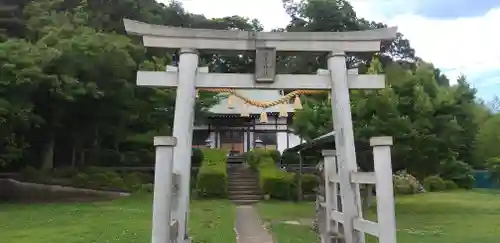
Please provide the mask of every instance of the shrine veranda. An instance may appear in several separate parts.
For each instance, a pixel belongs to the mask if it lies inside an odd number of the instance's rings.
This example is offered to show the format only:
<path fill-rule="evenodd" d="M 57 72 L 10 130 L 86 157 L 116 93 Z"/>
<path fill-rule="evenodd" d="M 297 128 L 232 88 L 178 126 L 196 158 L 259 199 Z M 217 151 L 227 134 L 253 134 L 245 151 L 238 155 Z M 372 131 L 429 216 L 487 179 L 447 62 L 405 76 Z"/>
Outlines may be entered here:
<path fill-rule="evenodd" d="M 227 30 L 213 30 L 182 28 L 154 25 L 124 19 L 125 30 L 130 34 L 142 36 L 144 46 L 166 48 L 179 50 L 179 60 L 178 67 L 168 66 L 165 72 L 137 71 L 137 84 L 141 86 L 158 87 L 176 87 L 177 93 L 172 137 L 156 137 L 154 142 L 156 147 L 155 181 L 153 213 L 153 243 L 177 242 L 189 242 L 188 227 L 190 164 L 196 89 L 209 88 L 296 90 L 328 90 L 331 94 L 332 111 L 335 136 L 336 151 L 324 151 L 326 194 L 320 204 L 326 211 L 326 228 L 321 234 L 322 242 L 330 242 L 340 233 L 344 243 L 365 242 L 364 233 L 376 236 L 384 243 L 396 243 L 396 235 L 390 154 L 391 137 L 379 137 L 371 139 L 371 144 L 374 148 L 375 172 L 371 173 L 357 172 L 357 167 L 349 95 L 349 89 L 381 89 L 385 87 L 384 75 L 358 75 L 357 72 L 348 71 L 346 65 L 346 53 L 359 52 L 380 52 L 381 41 L 395 39 L 397 28 L 391 28 L 350 32 L 254 32 Z M 207 67 L 199 67 L 198 61 L 200 52 L 218 53 L 224 51 L 255 51 L 255 74 L 209 73 Z M 310 52 L 328 55 L 327 70 L 318 70 L 317 74 L 276 74 L 276 52 Z M 375 184 L 377 189 L 378 211 L 378 224 L 362 218 L 359 184 Z M 342 210 L 337 206 L 337 195 L 341 196 Z M 343 232 L 338 232 L 339 223 L 343 226 Z"/>

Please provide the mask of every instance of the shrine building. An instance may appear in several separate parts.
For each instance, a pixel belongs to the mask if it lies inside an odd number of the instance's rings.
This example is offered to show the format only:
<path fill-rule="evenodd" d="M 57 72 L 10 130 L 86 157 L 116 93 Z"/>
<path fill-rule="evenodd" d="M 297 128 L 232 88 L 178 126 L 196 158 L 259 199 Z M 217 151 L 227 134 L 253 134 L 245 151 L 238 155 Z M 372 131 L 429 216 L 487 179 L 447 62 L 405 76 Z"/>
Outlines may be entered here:
<path fill-rule="evenodd" d="M 301 143 L 301 138 L 293 133 L 291 128 L 293 111 L 302 107 L 298 96 L 288 98 L 282 95 L 282 92 L 278 90 L 238 90 L 233 93 L 228 93 L 221 99 L 219 103 L 210 108 L 209 112 L 208 123 L 201 125 L 195 125 L 193 133 L 193 147 L 207 147 L 225 149 L 229 150 L 231 154 L 236 155 L 249 151 L 254 148 L 259 147 L 267 149 L 273 149 L 283 152 L 286 148 L 291 148 Z M 251 103 L 260 101 L 276 101 L 280 104 L 266 108 L 262 108 L 257 105 Z"/>

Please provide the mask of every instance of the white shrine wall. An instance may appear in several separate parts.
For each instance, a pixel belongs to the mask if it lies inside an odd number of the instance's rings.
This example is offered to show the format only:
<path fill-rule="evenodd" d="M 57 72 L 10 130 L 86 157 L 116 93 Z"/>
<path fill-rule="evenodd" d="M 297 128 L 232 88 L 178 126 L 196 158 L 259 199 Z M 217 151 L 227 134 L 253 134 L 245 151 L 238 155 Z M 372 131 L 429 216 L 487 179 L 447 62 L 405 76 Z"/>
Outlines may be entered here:
<path fill-rule="evenodd" d="M 288 134 L 287 132 L 277 132 L 277 150 L 281 152 L 281 153 L 289 147 L 288 144 L 288 140 L 287 142 L 288 136 L 287 138 Z"/>
<path fill-rule="evenodd" d="M 301 144 L 302 143 L 302 139 L 298 136 L 290 132 L 288 134 L 288 139 L 289 143 L 288 148 L 291 148 Z"/>
<path fill-rule="evenodd" d="M 233 129 L 238 130 L 245 129 L 243 141 L 245 153 L 249 150 L 247 148 L 254 149 L 254 142 L 257 138 L 255 134 L 256 133 L 268 131 L 276 131 L 276 147 L 281 153 L 288 148 L 290 148 L 301 144 L 301 138 L 293 133 L 288 127 L 286 117 L 279 117 L 268 115 L 268 120 L 266 123 L 262 123 L 258 117 L 255 118 L 254 124 L 247 126 L 225 127 L 218 127 L 210 126 L 207 124 L 200 124 L 193 127 L 194 130 L 210 130 L 209 137 L 208 137 L 212 142 L 212 148 L 218 148 L 221 146 L 220 141 L 220 132 L 216 130 L 224 129 L 225 130 L 231 130 Z M 246 130 L 248 127 L 248 133 Z"/>

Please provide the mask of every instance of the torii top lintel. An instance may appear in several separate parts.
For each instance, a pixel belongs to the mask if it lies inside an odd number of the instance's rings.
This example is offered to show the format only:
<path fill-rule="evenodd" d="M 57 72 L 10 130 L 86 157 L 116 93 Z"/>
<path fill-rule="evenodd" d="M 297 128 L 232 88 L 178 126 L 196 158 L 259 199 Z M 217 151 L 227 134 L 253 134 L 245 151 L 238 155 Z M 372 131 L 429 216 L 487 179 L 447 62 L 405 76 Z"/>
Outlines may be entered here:
<path fill-rule="evenodd" d="M 259 48 L 273 48 L 277 51 L 281 51 L 340 52 L 369 52 L 380 51 L 380 41 L 396 39 L 397 27 L 361 31 L 343 32 L 254 32 L 231 30 L 196 29 L 173 27 L 149 24 L 128 19 L 124 19 L 125 28 L 128 34 L 143 36 L 144 45 L 148 47 L 179 48 L 191 48 L 199 50 L 239 50 L 243 51 L 252 50 Z"/>

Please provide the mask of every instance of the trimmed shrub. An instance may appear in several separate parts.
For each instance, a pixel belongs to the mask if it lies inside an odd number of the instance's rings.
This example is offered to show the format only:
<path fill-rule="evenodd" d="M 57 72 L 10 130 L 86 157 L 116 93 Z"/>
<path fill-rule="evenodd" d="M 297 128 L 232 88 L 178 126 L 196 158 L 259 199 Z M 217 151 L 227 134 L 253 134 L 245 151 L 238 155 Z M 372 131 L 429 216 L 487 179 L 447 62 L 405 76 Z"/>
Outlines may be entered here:
<path fill-rule="evenodd" d="M 51 171 L 49 170 L 40 170 L 29 166 L 25 168 L 20 172 L 20 179 L 27 182 L 40 183 L 50 183 L 51 181 Z"/>
<path fill-rule="evenodd" d="M 450 180 L 444 180 L 445 188 L 447 190 L 454 190 L 458 189 L 458 186 L 454 181 Z"/>
<path fill-rule="evenodd" d="M 316 189 L 318 186 L 320 182 L 320 180 L 319 176 L 313 174 L 309 174 L 307 173 L 302 175 L 302 191 L 304 195 L 309 194 L 314 194 Z M 297 178 L 298 180 L 298 176 L 297 174 Z"/>
<path fill-rule="evenodd" d="M 407 195 L 410 194 L 416 194 L 415 189 L 409 181 L 401 178 L 394 178 L 393 181 L 395 194 Z"/>
<path fill-rule="evenodd" d="M 468 189 L 472 189 L 474 184 L 475 180 L 473 173 L 473 168 L 468 164 L 462 161 L 457 160 L 453 159 L 449 159 L 441 162 L 439 173 L 440 177 L 448 180 L 452 180 L 461 188 Z"/>
<path fill-rule="evenodd" d="M 139 185 L 141 186 L 137 188 L 136 187 L 134 192 L 139 193 L 153 193 L 154 191 L 154 184 L 150 183 L 148 183 L 146 184 Z"/>
<path fill-rule="evenodd" d="M 115 177 L 110 179 L 109 179 L 103 189 L 115 191 L 127 191 L 129 188 L 121 177 Z"/>
<path fill-rule="evenodd" d="M 86 185 L 90 188 L 95 189 L 100 189 L 104 188 L 108 185 L 109 179 L 108 181 L 108 176 L 104 173 L 96 173 L 92 174 L 88 174 L 88 182 L 90 182 Z"/>
<path fill-rule="evenodd" d="M 393 180 L 394 190 L 396 194 L 415 194 L 421 192 L 421 188 L 423 188 L 423 187 L 419 181 L 413 176 L 405 171 L 400 171 L 393 175 Z"/>
<path fill-rule="evenodd" d="M 292 199 L 296 190 L 296 180 L 294 174 L 283 171 L 276 166 L 276 163 L 280 161 L 280 157 L 279 151 L 274 150 L 254 149 L 247 153 L 245 158 L 247 163 L 252 168 L 259 172 L 259 183 L 262 190 L 266 197 L 275 199 L 288 200 Z"/>
<path fill-rule="evenodd" d="M 270 198 L 276 199 L 287 200 L 292 199 L 293 195 L 293 190 L 295 182 L 294 174 L 283 171 L 277 168 L 274 162 L 270 156 L 268 157 L 264 157 L 261 161 L 258 168 L 259 174 L 259 183 L 264 194 Z"/>
<path fill-rule="evenodd" d="M 258 169 L 261 163 L 269 158 L 275 165 L 274 160 L 271 156 L 269 152 L 269 151 L 262 149 L 254 149 L 248 152 L 247 153 L 245 159 L 248 165 L 250 165 L 250 167 L 254 169 Z"/>
<path fill-rule="evenodd" d="M 73 186 L 80 188 L 84 188 L 88 187 L 89 183 L 89 176 L 85 173 L 78 173 L 72 178 L 72 182 Z"/>
<path fill-rule="evenodd" d="M 22 180 L 32 182 L 37 182 L 43 179 L 43 177 L 44 177 L 40 171 L 33 167 L 27 166 L 29 167 L 24 168 L 20 173 L 20 176 Z"/>
<path fill-rule="evenodd" d="M 204 159 L 198 173 L 196 188 L 198 196 L 206 198 L 222 198 L 227 197 L 227 181 L 228 177 L 227 172 L 227 162 L 226 151 L 217 149 L 203 149 Z"/>
<path fill-rule="evenodd" d="M 92 174 L 87 172 L 89 182 L 86 186 L 93 189 L 108 190 L 122 190 L 126 188 L 126 186 L 123 180 L 117 172 L 110 170 L 98 168 L 100 169 L 96 169 L 94 168 L 88 171 L 97 172 Z"/>
<path fill-rule="evenodd" d="M 199 167 L 201 165 L 204 158 L 203 151 L 201 149 L 197 148 L 193 148 L 192 150 L 191 161 L 191 167 Z"/>
<path fill-rule="evenodd" d="M 129 173 L 124 175 L 122 180 L 125 186 L 131 191 L 135 191 L 143 184 L 142 181 L 141 177 L 142 178 L 141 174 L 137 172 L 132 172 L 134 173 Z"/>
<path fill-rule="evenodd" d="M 438 176 L 430 176 L 426 178 L 425 178 L 423 182 L 424 188 L 427 190 L 425 191 L 433 192 L 440 191 L 444 191 L 446 188 L 445 182 Z"/>
<path fill-rule="evenodd" d="M 113 171 L 109 169 L 104 167 L 90 166 L 84 169 L 84 173 L 85 173 L 89 175 L 95 174 L 106 173 L 111 171 Z"/>
<path fill-rule="evenodd" d="M 71 167 L 60 167 L 62 168 L 58 168 L 54 169 L 53 173 L 53 177 L 58 178 L 71 178 L 78 174 L 79 172 L 77 168 Z"/>
<path fill-rule="evenodd" d="M 469 190 L 473 188 L 474 187 L 475 179 L 473 175 L 471 173 L 460 178 L 456 178 L 452 180 L 457 184 L 457 186 L 460 188 L 467 189 Z"/>
<path fill-rule="evenodd" d="M 139 176 L 142 183 L 154 183 L 154 171 L 153 173 L 149 172 L 134 172 L 135 174 Z"/>
<path fill-rule="evenodd" d="M 268 150 L 268 153 L 269 155 L 273 160 L 275 164 L 279 163 L 281 160 L 281 153 L 277 150 Z"/>

